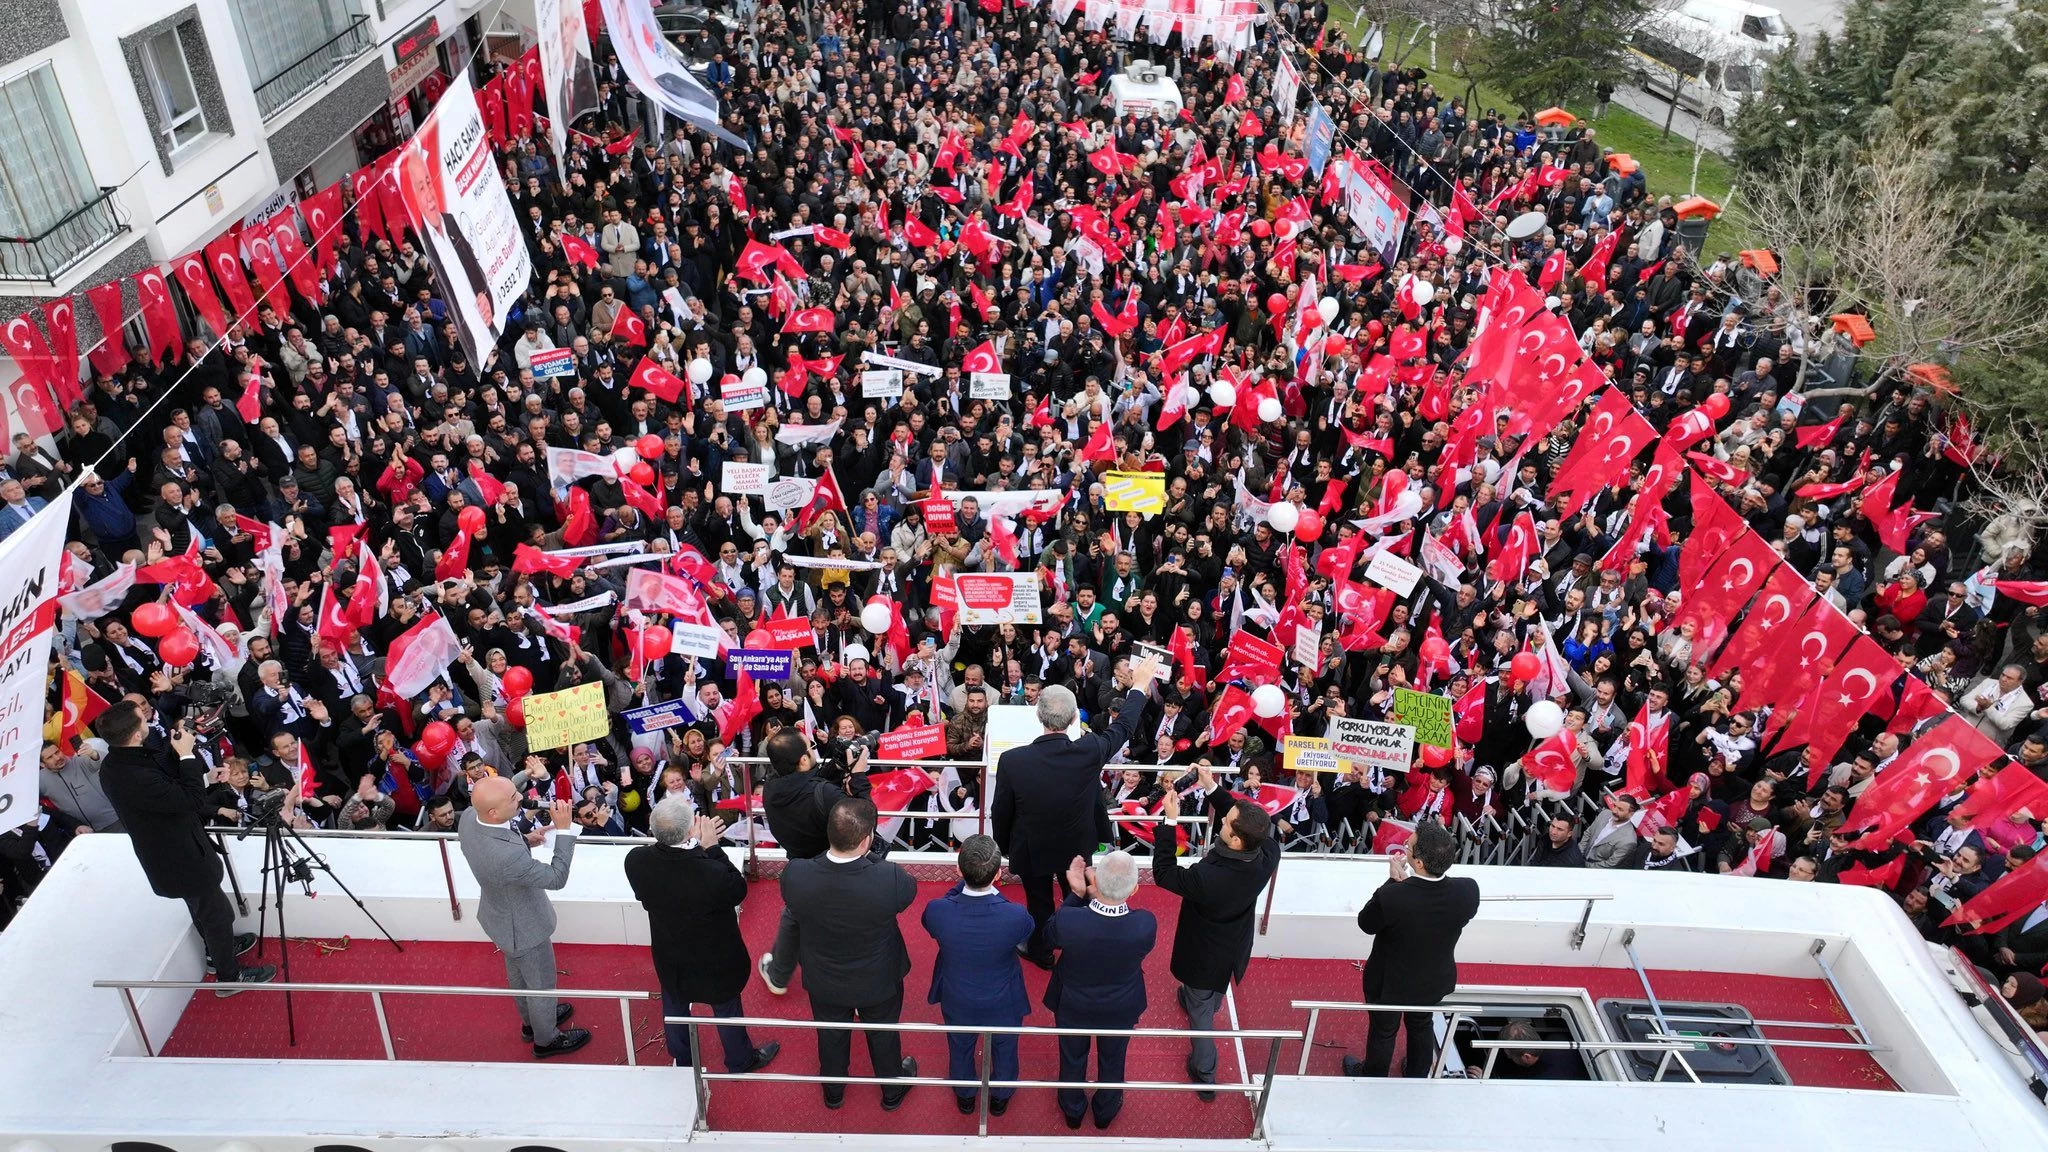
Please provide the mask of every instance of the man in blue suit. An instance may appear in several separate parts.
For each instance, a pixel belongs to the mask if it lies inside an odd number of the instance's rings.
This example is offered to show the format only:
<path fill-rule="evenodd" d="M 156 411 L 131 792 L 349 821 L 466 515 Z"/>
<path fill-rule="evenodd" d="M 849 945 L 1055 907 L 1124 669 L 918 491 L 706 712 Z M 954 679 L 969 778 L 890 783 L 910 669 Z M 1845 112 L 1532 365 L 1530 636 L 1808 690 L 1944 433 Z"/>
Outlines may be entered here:
<path fill-rule="evenodd" d="M 1053 1011 L 1056 1028 L 1134 1029 L 1147 1005 L 1142 965 L 1156 943 L 1157 925 L 1152 912 L 1132 909 L 1127 904 L 1138 883 L 1137 863 L 1131 855 L 1119 850 L 1104 854 L 1093 868 L 1075 856 L 1065 878 L 1072 894 L 1045 927 L 1050 946 L 1060 951 L 1043 1002 Z M 1059 1078 L 1063 1083 L 1084 1081 L 1091 1040 L 1096 1047 L 1098 1081 L 1116 1083 L 1124 1081 L 1128 1036 L 1061 1036 Z M 1091 1100 L 1081 1088 L 1059 1088 L 1058 1102 L 1069 1129 L 1079 1129 L 1083 1114 L 1092 1108 L 1096 1129 L 1106 1129 L 1121 1109 L 1123 1089 L 1098 1089 Z"/>
<path fill-rule="evenodd" d="M 19 480 L 10 477 L 0 481 L 0 540 L 3 540 L 27 524 L 32 517 L 46 506 L 46 501 L 39 497 L 27 496 Z"/>
<path fill-rule="evenodd" d="M 923 927 L 938 945 L 928 1002 L 941 1005 L 943 1020 L 949 1024 L 1018 1027 L 1030 1010 L 1017 950 L 1034 931 L 1030 913 L 998 892 L 993 886 L 1002 864 L 1001 853 L 992 837 L 976 834 L 963 841 L 957 860 L 963 882 L 926 906 L 921 916 Z M 948 1080 L 974 1080 L 980 1077 L 975 1060 L 978 1036 L 969 1032 L 948 1035 L 949 1055 Z M 1019 1075 L 1016 1035 L 992 1036 L 991 1067 L 993 1080 L 1014 1081 Z M 1015 1089 L 995 1089 L 990 1092 L 989 1113 L 1002 1116 Z M 976 1092 L 955 1087 L 956 1103 L 963 1115 L 976 1110 Z"/>

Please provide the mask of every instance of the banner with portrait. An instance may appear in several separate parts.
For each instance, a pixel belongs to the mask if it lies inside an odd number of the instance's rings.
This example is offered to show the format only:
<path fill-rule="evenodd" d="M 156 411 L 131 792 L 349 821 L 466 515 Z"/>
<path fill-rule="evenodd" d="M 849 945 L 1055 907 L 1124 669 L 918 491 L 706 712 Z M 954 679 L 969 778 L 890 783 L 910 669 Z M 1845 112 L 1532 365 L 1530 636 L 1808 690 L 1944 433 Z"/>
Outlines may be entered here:
<path fill-rule="evenodd" d="M 602 0 L 602 9 L 611 44 L 634 87 L 663 110 L 745 152 L 748 144 L 720 126 L 718 98 L 689 69 L 688 62 L 661 33 L 650 6 L 640 0 Z"/>
<path fill-rule="evenodd" d="M 1396 261 L 1409 219 L 1411 195 L 1407 187 L 1376 161 L 1369 158 L 1361 160 L 1347 157 L 1341 178 L 1346 213 L 1355 231 L 1365 238 L 1365 246 L 1383 265 L 1391 267 Z"/>
<path fill-rule="evenodd" d="M 67 488 L 0 544 L 0 585 L 9 590 L 0 600 L 0 833 L 37 818 L 40 784 L 38 770 L 47 704 L 51 652 L 66 537 L 74 489 Z"/>
<path fill-rule="evenodd" d="M 507 312 L 526 293 L 532 273 L 530 256 L 491 147 L 467 72 L 458 76 L 400 154 L 395 175 L 414 234 L 421 236 L 471 364 L 481 373 L 489 368 L 486 358 L 505 329 Z"/>
<path fill-rule="evenodd" d="M 548 112 L 549 135 L 559 169 L 568 171 L 565 155 L 571 123 L 581 116 L 598 109 L 596 80 L 583 4 L 578 0 L 534 0 L 539 53 Z"/>

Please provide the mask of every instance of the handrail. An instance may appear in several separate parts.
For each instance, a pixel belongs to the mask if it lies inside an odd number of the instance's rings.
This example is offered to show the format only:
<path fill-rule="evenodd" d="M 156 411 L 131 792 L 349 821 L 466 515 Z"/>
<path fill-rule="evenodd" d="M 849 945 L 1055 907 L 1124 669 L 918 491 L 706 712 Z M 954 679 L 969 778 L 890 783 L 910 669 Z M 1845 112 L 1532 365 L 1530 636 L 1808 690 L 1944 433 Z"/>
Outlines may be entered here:
<path fill-rule="evenodd" d="M 118 187 L 100 186 L 95 195 L 32 236 L 0 236 L 0 279 L 55 281 L 83 257 L 129 229 L 119 212 Z"/>
<path fill-rule="evenodd" d="M 368 35 L 369 15 L 360 14 L 328 39 L 294 61 L 284 66 L 271 76 L 253 84 L 253 91 L 258 97 L 261 114 L 267 118 L 309 90 L 349 62 L 361 57 L 373 44 L 373 37 Z M 327 61 L 328 67 L 280 96 L 274 96 L 268 90 L 291 77 L 305 66 L 330 56 L 332 51 L 345 40 L 357 41 L 347 56 Z"/>
<path fill-rule="evenodd" d="M 1323 1011 L 1424 1013 L 1448 1013 L 1450 1018 L 1446 1032 L 1447 1036 L 1454 1033 L 1458 1022 L 1482 1011 L 1479 1007 L 1469 1005 L 1443 1004 L 1432 1005 L 1368 1004 L 1351 1001 L 1290 1001 L 1291 1008 L 1308 1010 L 1309 1014 L 1297 1067 L 1296 1075 L 1307 1076 L 1310 1057 L 1314 1047 L 1314 1038 Z M 1436 1078 L 1441 1060 L 1432 1069 L 1431 1078 Z"/>
<path fill-rule="evenodd" d="M 1264 1120 L 1283 1044 L 1304 1039 L 1304 1032 L 1281 1029 L 1125 1029 L 945 1024 L 916 1022 L 869 1023 L 754 1017 L 701 1017 L 692 1015 L 664 1017 L 664 1023 L 685 1027 L 690 1033 L 691 1051 L 700 1054 L 692 1063 L 697 1105 L 694 1131 L 709 1132 L 710 1083 L 718 1081 L 876 1085 L 886 1087 L 942 1087 L 978 1089 L 978 1136 L 988 1136 L 990 1089 L 1054 1088 L 1213 1092 L 1218 1086 L 1212 1083 L 1141 1081 L 998 1080 L 991 1076 L 992 1037 L 1000 1035 L 1077 1036 L 1172 1039 L 1206 1037 L 1218 1040 L 1270 1040 L 1266 1067 L 1258 1085 L 1250 1090 L 1255 1097 L 1252 1140 L 1264 1139 Z M 937 1077 L 829 1076 L 822 1074 L 705 1071 L 702 1029 L 707 1026 L 937 1034 L 973 1034 L 981 1038 L 978 1079 L 967 1080 Z"/>
<path fill-rule="evenodd" d="M 1537 1040 L 1529 1041 L 1475 1039 L 1465 1041 L 1466 1046 L 1487 1051 L 1487 1059 L 1478 1078 L 1483 1081 L 1491 1079 L 1500 1053 L 1505 1050 L 1529 1051 L 1550 1050 L 1605 1052 L 1623 1052 L 1652 1051 L 1673 1054 L 1681 1050 L 1681 1046 L 1666 1042 L 1638 1041 Z M 1664 1067 L 1661 1062 L 1656 1079 L 1661 1082 Z"/>
<path fill-rule="evenodd" d="M 119 991 L 130 1021 L 147 1055 L 154 1058 L 160 1054 L 146 1031 L 133 993 L 137 990 L 219 991 L 282 993 L 302 992 L 325 993 L 362 993 L 370 995 L 386 1060 L 395 1062 L 397 1057 L 383 1002 L 384 995 L 505 996 L 561 1000 L 612 999 L 618 1002 L 628 1066 L 638 1064 L 630 1011 L 630 1002 L 651 1000 L 654 996 L 646 991 L 567 989 L 534 989 L 388 984 L 352 984 L 325 982 L 222 983 L 218 981 L 123 980 L 95 980 L 91 986 Z"/>

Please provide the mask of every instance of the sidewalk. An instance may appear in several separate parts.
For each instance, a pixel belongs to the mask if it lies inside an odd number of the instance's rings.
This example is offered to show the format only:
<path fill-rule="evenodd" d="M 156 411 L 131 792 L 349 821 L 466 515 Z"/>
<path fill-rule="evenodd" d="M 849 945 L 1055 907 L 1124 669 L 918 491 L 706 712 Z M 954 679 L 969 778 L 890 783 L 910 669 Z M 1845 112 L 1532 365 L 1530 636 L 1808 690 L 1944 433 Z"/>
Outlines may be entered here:
<path fill-rule="evenodd" d="M 1672 121 L 1672 135 L 1702 142 L 1708 150 L 1725 157 L 1732 151 L 1732 138 L 1724 128 L 1703 124 L 1693 114 L 1680 109 Z M 1613 102 L 1644 118 L 1661 130 L 1671 107 L 1663 100 L 1633 86 L 1624 86 L 1616 90 Z"/>

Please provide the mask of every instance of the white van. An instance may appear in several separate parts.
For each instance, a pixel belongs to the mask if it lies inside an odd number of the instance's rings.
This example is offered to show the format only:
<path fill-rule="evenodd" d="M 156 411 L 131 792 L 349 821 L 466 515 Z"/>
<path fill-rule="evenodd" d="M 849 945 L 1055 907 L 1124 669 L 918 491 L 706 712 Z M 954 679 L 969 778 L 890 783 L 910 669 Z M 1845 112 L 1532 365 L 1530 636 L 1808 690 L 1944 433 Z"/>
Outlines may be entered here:
<path fill-rule="evenodd" d="M 1120 118 L 1126 115 L 1146 115 L 1167 119 L 1177 116 L 1184 106 L 1179 87 L 1169 75 L 1144 62 L 1133 62 L 1130 70 L 1113 75 L 1110 80 L 1110 96 L 1114 112 Z"/>
<path fill-rule="evenodd" d="M 1743 100 L 1761 90 L 1765 65 L 1790 42 L 1783 16 L 1778 10 L 1736 0 L 1689 0 L 1682 6 L 1645 23 L 1630 46 L 1637 61 L 1640 85 L 1648 92 L 1719 127 L 1732 119 Z"/>

